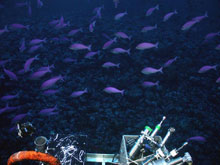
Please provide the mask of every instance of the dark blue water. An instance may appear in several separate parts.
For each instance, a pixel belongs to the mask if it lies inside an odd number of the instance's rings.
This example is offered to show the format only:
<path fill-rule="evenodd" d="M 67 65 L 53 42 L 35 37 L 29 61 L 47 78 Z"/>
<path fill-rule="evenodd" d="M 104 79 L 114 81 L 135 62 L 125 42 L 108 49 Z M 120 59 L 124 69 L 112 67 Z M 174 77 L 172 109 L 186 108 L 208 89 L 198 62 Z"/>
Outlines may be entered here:
<path fill-rule="evenodd" d="M 122 135 L 139 135 L 146 125 L 153 128 L 159 123 L 163 116 L 167 117 L 159 134 L 164 137 L 169 127 L 175 127 L 176 131 L 170 138 L 166 145 L 169 150 L 180 147 L 189 137 L 200 136 L 205 138 L 207 142 L 193 141 L 179 153 L 181 157 L 187 150 L 191 155 L 195 165 L 216 165 L 220 163 L 220 86 L 217 80 L 220 75 L 220 67 L 208 70 L 203 73 L 197 73 L 204 66 L 220 65 L 220 50 L 216 49 L 220 42 L 219 34 L 204 43 L 204 39 L 207 34 L 220 31 L 220 0 L 209 1 L 205 0 L 184 0 L 180 1 L 166 0 L 121 0 L 116 9 L 112 0 L 44 0 L 41 8 L 37 8 L 37 0 L 30 1 L 31 14 L 28 14 L 28 6 L 15 8 L 16 0 L 5 1 L 1 0 L 0 4 L 4 6 L 0 10 L 0 29 L 7 25 L 9 31 L 0 35 L 0 60 L 10 60 L 0 68 L 0 96 L 20 94 L 12 100 L 0 101 L 0 109 L 4 108 L 7 102 L 10 107 L 18 107 L 13 110 L 8 109 L 0 114 L 0 164 L 4 165 L 10 155 L 21 150 L 34 150 L 33 142 L 36 137 L 41 135 L 49 138 L 57 133 L 64 134 L 87 135 L 87 152 L 108 153 L 118 153 Z M 37 130 L 32 136 L 21 138 L 17 136 L 17 131 L 13 129 L 17 122 L 23 123 L 30 121 Z M 56 89 L 58 93 L 46 96 L 41 88 L 43 82 L 58 75 L 62 75 L 65 81 L 59 81 L 48 89 Z M 91 59 L 83 58 L 89 50 L 72 50 L 68 47 L 73 43 L 81 43 L 87 45 L 92 45 L 92 51 L 101 51 Z M 109 48 L 103 51 L 102 46 L 108 41 L 106 35 L 113 39 L 115 33 L 121 31 L 132 36 L 131 40 L 120 39 Z M 158 73 L 147 75 L 140 72 L 146 67 L 161 68 L 167 60 L 178 57 L 169 67 L 163 68 L 163 73 Z M 30 75 L 40 69 L 38 68 L 54 64 L 51 72 L 36 80 L 30 80 Z M 29 42 L 36 38 L 41 39 L 46 38 L 47 42 L 42 44 L 41 48 L 32 54 L 28 52 L 30 47 Z M 89 31 L 89 26 L 94 15 L 93 9 L 104 5 L 104 9 L 101 10 L 102 18 L 95 18 L 96 22 L 93 33 Z M 209 16 L 198 22 L 188 30 L 181 30 L 182 26 L 193 18 L 199 16 L 203 16 L 207 12 Z M 71 25 L 58 29 L 48 24 L 51 20 L 59 20 L 62 15 L 65 23 L 69 21 Z M 136 46 L 143 42 L 155 43 L 159 42 L 158 48 L 137 51 Z M 18 74 L 19 70 L 23 69 L 26 61 L 38 54 L 39 60 L 34 61 L 27 72 Z M 110 86 L 124 91 L 124 95 L 107 93 L 102 90 Z M 30 29 L 11 30 L 10 26 L 15 23 L 30 25 Z M 112 49 L 118 47 L 130 50 L 131 54 L 112 54 Z M 42 109 L 51 108 L 57 105 L 56 113 L 43 115 L 39 114 Z M 101 66 L 106 62 L 120 63 L 120 67 L 106 69 Z M 157 29 L 144 33 L 140 32 L 143 27 L 157 24 Z M 145 88 L 141 85 L 145 81 L 155 82 L 159 80 L 159 85 Z M 76 98 L 69 96 L 75 91 L 81 91 L 87 88 L 88 92 Z M 167 21 L 163 22 L 164 15 L 177 9 L 178 14 L 174 15 Z M 155 10 L 149 17 L 145 16 L 146 10 L 159 4 L 159 10 Z M 17 75 L 18 80 L 12 80 L 3 69 L 9 70 Z M 129 13 L 118 21 L 114 21 L 114 16 L 125 11 Z M 84 30 L 71 37 L 67 35 L 69 31 L 80 28 Z M 20 53 L 19 49 L 22 38 L 25 38 L 26 50 Z M 20 114 L 28 114 L 23 118 L 12 123 L 12 119 Z M 76 62 L 64 63 L 64 58 L 74 58 Z"/>

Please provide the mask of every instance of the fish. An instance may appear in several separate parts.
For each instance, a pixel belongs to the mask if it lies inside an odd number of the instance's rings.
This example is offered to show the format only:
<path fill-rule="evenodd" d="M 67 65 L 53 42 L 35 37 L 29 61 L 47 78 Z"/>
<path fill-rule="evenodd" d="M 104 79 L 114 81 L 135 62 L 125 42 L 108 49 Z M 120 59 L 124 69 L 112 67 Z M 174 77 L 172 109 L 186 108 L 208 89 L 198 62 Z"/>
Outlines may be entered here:
<path fill-rule="evenodd" d="M 11 121 L 12 124 L 14 124 L 18 122 L 24 118 L 29 114 L 27 113 L 22 113 L 24 114 L 19 114 L 14 117 Z"/>
<path fill-rule="evenodd" d="M 151 8 L 147 10 L 146 15 L 147 16 L 148 16 L 152 15 L 155 10 L 159 10 L 159 5 L 157 4 L 156 6 Z"/>
<path fill-rule="evenodd" d="M 6 64 L 10 61 L 12 60 L 8 59 L 6 60 L 0 60 L 0 66 L 4 66 Z"/>
<path fill-rule="evenodd" d="M 36 71 L 38 71 L 51 70 L 49 69 L 55 68 L 54 65 L 55 64 L 50 65 L 41 67 Z"/>
<path fill-rule="evenodd" d="M 111 94 L 115 93 L 113 94 L 117 93 L 120 93 L 123 97 L 125 90 L 120 90 L 114 87 L 107 87 L 102 90 L 107 93 Z"/>
<path fill-rule="evenodd" d="M 16 30 L 23 29 L 29 30 L 30 29 L 30 25 L 24 25 L 17 23 L 13 23 L 15 24 L 11 24 L 10 27 L 12 30 Z"/>
<path fill-rule="evenodd" d="M 33 39 L 29 42 L 29 46 L 30 44 L 31 46 L 43 43 L 46 43 L 47 42 L 47 38 L 43 38 L 45 39 Z"/>
<path fill-rule="evenodd" d="M 5 69 L 3 69 L 7 76 L 12 80 L 13 80 L 17 81 L 18 79 L 16 75 L 16 74 L 11 71 L 4 68 Z"/>
<path fill-rule="evenodd" d="M 43 7 L 43 2 L 41 0 L 37 0 L 37 7 L 39 8 Z"/>
<path fill-rule="evenodd" d="M 202 142 L 206 142 L 206 139 L 204 137 L 200 136 L 193 136 L 195 137 L 191 137 L 186 140 L 189 141 L 195 141 Z"/>
<path fill-rule="evenodd" d="M 208 65 L 201 67 L 198 72 L 199 73 L 204 73 L 212 69 L 216 70 L 218 65 L 215 65 L 211 66 Z"/>
<path fill-rule="evenodd" d="M 25 42 L 25 38 L 22 38 L 20 42 L 20 46 L 19 49 L 20 53 L 24 52 L 26 49 Z"/>
<path fill-rule="evenodd" d="M 57 89 L 48 89 L 50 90 L 43 91 L 43 95 L 48 95 L 46 96 L 50 95 L 53 95 L 59 92 L 59 90 Z"/>
<path fill-rule="evenodd" d="M 199 22 L 203 20 L 203 19 L 208 17 L 208 13 L 206 11 L 205 14 L 201 16 L 199 16 L 192 18 L 192 21 L 198 21 Z"/>
<path fill-rule="evenodd" d="M 125 12 L 116 14 L 114 18 L 114 20 L 118 21 L 119 20 L 123 17 L 128 14 L 126 10 Z"/>
<path fill-rule="evenodd" d="M 1 35 L 6 32 L 9 32 L 7 25 L 6 26 L 5 24 L 4 29 L 0 29 L 0 35 Z"/>
<path fill-rule="evenodd" d="M 58 76 L 56 76 L 49 79 L 42 83 L 41 88 L 41 90 L 44 90 L 49 88 L 55 85 L 56 82 L 60 80 L 64 81 L 64 78 L 60 75 Z"/>
<path fill-rule="evenodd" d="M 191 20 L 187 22 L 182 26 L 181 30 L 183 31 L 187 31 L 188 30 L 194 25 L 200 21 L 197 20 Z"/>
<path fill-rule="evenodd" d="M 75 98 L 80 96 L 86 93 L 88 93 L 88 91 L 86 87 L 83 91 L 74 91 L 70 96 Z"/>
<path fill-rule="evenodd" d="M 54 111 L 55 110 L 57 110 L 57 105 L 53 106 L 55 107 L 43 109 L 38 113 L 41 115 L 46 115 Z"/>
<path fill-rule="evenodd" d="M 150 87 L 159 86 L 159 81 L 154 82 L 146 81 L 142 83 L 142 86 L 146 88 L 146 87 Z"/>
<path fill-rule="evenodd" d="M 57 20 L 53 20 L 49 22 L 49 25 L 53 26 L 57 25 L 60 21 L 60 19 L 55 19 Z"/>
<path fill-rule="evenodd" d="M 36 80 L 42 77 L 46 74 L 51 72 L 50 68 L 49 67 L 45 70 L 40 70 L 35 72 L 30 75 L 30 79 L 32 80 Z"/>
<path fill-rule="evenodd" d="M 218 79 L 217 77 L 216 83 L 220 83 L 220 76 Z"/>
<path fill-rule="evenodd" d="M 148 75 L 160 72 L 161 73 L 163 73 L 163 67 L 162 67 L 158 69 L 156 69 L 151 67 L 147 67 L 145 68 L 141 71 L 141 72 L 146 75 Z"/>
<path fill-rule="evenodd" d="M 168 60 L 163 66 L 163 68 L 165 68 L 169 66 L 179 58 L 177 55 L 176 57 Z"/>
<path fill-rule="evenodd" d="M 155 26 L 146 26 L 143 28 L 142 28 L 141 32 L 146 32 L 151 31 L 155 29 L 157 29 L 157 24 L 153 25 Z"/>
<path fill-rule="evenodd" d="M 155 43 L 156 44 L 151 43 L 143 42 L 145 43 L 141 43 L 136 46 L 136 49 L 141 50 L 149 49 L 154 48 L 158 48 L 159 42 Z"/>
<path fill-rule="evenodd" d="M 173 15 L 178 14 L 177 10 L 172 11 L 174 12 L 170 12 L 166 14 L 163 18 L 163 22 L 165 22 L 170 19 Z"/>
<path fill-rule="evenodd" d="M 20 8 L 18 7 L 23 7 L 28 6 L 28 2 L 26 1 L 27 2 L 22 2 L 18 3 L 20 2 L 16 3 L 15 2 L 15 7 Z"/>
<path fill-rule="evenodd" d="M 77 29 L 75 29 L 70 31 L 68 34 L 69 37 L 73 36 L 79 32 L 83 32 L 83 29 L 81 28 Z"/>
<path fill-rule="evenodd" d="M 18 93 L 14 95 L 6 95 L 1 97 L 1 101 L 6 101 L 14 99 L 18 97 L 19 95 L 19 93 Z"/>
<path fill-rule="evenodd" d="M 64 64 L 65 63 L 70 63 L 77 62 L 77 60 L 72 58 L 67 58 L 69 57 L 63 59 Z"/>
<path fill-rule="evenodd" d="M 96 21 L 93 21 L 89 26 L 89 31 L 92 32 L 93 32 L 95 27 Z"/>
<path fill-rule="evenodd" d="M 32 12 L 31 3 L 29 0 L 28 9 L 28 16 L 32 16 Z"/>
<path fill-rule="evenodd" d="M 34 56 L 36 57 L 30 58 L 25 62 L 24 67 L 24 71 L 26 72 L 30 71 L 30 67 L 33 62 L 33 61 L 38 60 L 39 60 L 38 56 L 40 55 L 38 54 L 39 55 Z"/>
<path fill-rule="evenodd" d="M 93 56 L 98 54 L 99 56 L 100 52 L 101 51 L 98 51 L 94 52 L 88 52 L 84 57 L 84 58 L 91 59 Z"/>
<path fill-rule="evenodd" d="M 119 3 L 119 0 L 113 0 L 115 8 L 117 8 Z"/>
<path fill-rule="evenodd" d="M 111 62 L 106 62 L 101 66 L 104 68 L 108 68 L 115 67 L 119 68 L 120 67 L 120 63 L 116 64 Z"/>
<path fill-rule="evenodd" d="M 220 44 L 218 44 L 215 48 L 216 50 L 220 50 Z"/>
<path fill-rule="evenodd" d="M 114 42 L 117 42 L 117 38 L 116 37 L 113 39 L 108 41 L 103 45 L 102 49 L 104 49 L 104 50 L 109 48 Z"/>
<path fill-rule="evenodd" d="M 217 36 L 220 36 L 220 31 L 218 32 L 208 33 L 205 37 L 205 41 L 210 40 Z"/>
<path fill-rule="evenodd" d="M 114 48 L 111 52 L 114 54 L 119 54 L 128 53 L 126 54 L 130 55 L 130 49 L 126 50 L 122 48 Z"/>
<path fill-rule="evenodd" d="M 0 115 L 3 113 L 8 110 L 8 104 L 7 102 L 5 107 L 0 109 Z"/>
<path fill-rule="evenodd" d="M 37 45 L 35 45 L 31 47 L 30 48 L 28 51 L 28 53 L 34 53 L 35 52 L 42 47 L 44 46 L 41 44 Z"/>
<path fill-rule="evenodd" d="M 72 44 L 69 48 L 72 50 L 83 50 L 87 49 L 87 50 L 91 51 L 91 46 L 93 45 L 89 45 L 87 46 L 83 44 L 79 43 L 76 43 Z"/>
<path fill-rule="evenodd" d="M 115 36 L 119 38 L 127 39 L 131 40 L 131 36 L 129 36 L 123 32 L 118 32 L 114 34 L 116 35 Z"/>

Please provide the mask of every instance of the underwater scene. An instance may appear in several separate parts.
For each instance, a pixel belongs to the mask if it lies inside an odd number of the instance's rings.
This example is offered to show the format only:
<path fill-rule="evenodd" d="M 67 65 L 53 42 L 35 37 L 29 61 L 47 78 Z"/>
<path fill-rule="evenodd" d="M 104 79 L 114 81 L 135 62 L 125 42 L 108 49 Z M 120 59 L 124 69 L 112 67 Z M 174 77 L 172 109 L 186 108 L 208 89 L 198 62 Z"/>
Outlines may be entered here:
<path fill-rule="evenodd" d="M 129 165 L 172 165 L 176 164 L 215 165 L 220 165 L 220 0 L 68 0 L 0 0 L 0 165 L 23 164 L 60 164 L 64 165 L 79 164 L 101 164 L 96 162 L 86 162 L 87 153 L 114 154 L 115 161 L 111 164 Z M 134 141 L 129 146 L 129 138 Z M 28 154 L 18 151 L 30 151 Z M 58 152 L 52 145 L 56 146 Z"/>

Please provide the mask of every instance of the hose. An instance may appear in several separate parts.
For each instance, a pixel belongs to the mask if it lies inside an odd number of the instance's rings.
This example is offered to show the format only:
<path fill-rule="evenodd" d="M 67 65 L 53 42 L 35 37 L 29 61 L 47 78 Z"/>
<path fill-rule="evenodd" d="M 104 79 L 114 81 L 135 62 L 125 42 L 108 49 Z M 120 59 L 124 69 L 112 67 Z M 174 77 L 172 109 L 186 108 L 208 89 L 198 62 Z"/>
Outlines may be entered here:
<path fill-rule="evenodd" d="M 32 151 L 22 151 L 15 153 L 13 155 L 12 154 L 8 160 L 7 165 L 11 165 L 17 162 L 19 162 L 25 160 L 30 160 L 41 161 L 49 164 L 50 165 L 61 165 L 61 164 L 58 159 L 48 154 L 40 152 Z"/>

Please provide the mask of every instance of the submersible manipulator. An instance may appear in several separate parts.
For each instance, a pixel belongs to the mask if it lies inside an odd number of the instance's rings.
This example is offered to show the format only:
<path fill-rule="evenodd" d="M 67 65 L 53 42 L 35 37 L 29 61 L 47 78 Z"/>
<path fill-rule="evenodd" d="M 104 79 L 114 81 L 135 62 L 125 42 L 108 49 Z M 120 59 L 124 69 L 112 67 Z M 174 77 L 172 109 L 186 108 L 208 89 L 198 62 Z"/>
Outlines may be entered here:
<path fill-rule="evenodd" d="M 80 146 L 80 142 L 75 139 L 75 135 L 62 136 L 57 134 L 54 138 L 47 139 L 46 137 L 42 136 L 37 137 L 34 142 L 35 146 L 35 150 L 31 151 L 21 151 L 14 154 L 9 157 L 8 161 L 8 165 L 11 165 L 18 162 L 25 160 L 34 160 L 40 162 L 37 164 L 44 165 L 48 164 L 51 165 L 68 165 L 93 164 L 97 165 L 100 164 L 104 165 L 107 164 L 130 165 L 183 165 L 185 164 L 192 165 L 193 161 L 191 155 L 186 151 L 183 156 L 176 157 L 182 148 L 188 144 L 187 142 L 183 143 L 181 147 L 168 151 L 165 145 L 167 141 L 170 137 L 175 131 L 174 127 L 169 128 L 164 138 L 158 135 L 157 134 L 160 129 L 162 124 L 166 118 L 165 115 L 160 123 L 156 125 L 153 131 L 148 125 L 145 128 L 143 132 L 142 130 L 140 135 L 123 135 L 122 138 L 119 153 L 117 154 L 109 154 L 91 153 L 87 153 L 81 146 L 85 146 L 85 142 Z M 26 135 L 32 134 L 34 129 L 30 123 L 26 123 L 22 124 L 18 124 L 17 127 L 18 131 L 18 135 L 22 137 Z M 83 136 L 78 137 L 82 140 Z M 53 143 L 55 147 L 51 147 Z"/>

